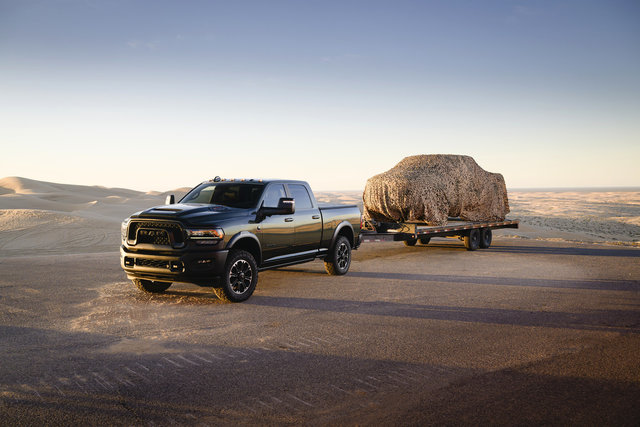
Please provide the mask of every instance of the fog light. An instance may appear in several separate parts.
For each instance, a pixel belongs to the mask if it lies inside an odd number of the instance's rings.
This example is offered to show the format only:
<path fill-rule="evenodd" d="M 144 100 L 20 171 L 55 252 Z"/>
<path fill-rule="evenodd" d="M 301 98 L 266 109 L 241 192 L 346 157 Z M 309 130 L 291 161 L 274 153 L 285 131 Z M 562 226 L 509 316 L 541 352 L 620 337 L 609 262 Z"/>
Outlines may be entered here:
<path fill-rule="evenodd" d="M 129 257 L 125 257 L 124 260 L 124 265 L 128 267 L 133 267 L 134 265 L 134 259 Z"/>

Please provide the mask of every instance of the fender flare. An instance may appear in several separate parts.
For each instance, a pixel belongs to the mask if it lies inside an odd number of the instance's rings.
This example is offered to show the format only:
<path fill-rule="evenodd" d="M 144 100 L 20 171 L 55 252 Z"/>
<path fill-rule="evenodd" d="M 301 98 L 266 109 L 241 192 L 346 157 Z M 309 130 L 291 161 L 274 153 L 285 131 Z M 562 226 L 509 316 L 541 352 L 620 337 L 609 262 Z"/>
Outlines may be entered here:
<path fill-rule="evenodd" d="M 334 246 L 335 242 L 340 234 L 340 233 L 346 226 L 350 229 L 352 236 L 350 243 L 352 249 L 355 245 L 355 232 L 354 232 L 352 224 L 345 220 L 338 224 L 335 229 L 329 246 L 329 251 L 331 251 Z"/>
<path fill-rule="evenodd" d="M 245 239 L 250 239 L 255 242 L 258 248 L 258 252 L 256 262 L 260 265 L 262 261 L 262 249 L 260 241 L 256 235 L 248 231 L 241 231 L 233 236 L 226 245 L 224 249 L 230 250 L 234 248 L 238 241 Z"/>

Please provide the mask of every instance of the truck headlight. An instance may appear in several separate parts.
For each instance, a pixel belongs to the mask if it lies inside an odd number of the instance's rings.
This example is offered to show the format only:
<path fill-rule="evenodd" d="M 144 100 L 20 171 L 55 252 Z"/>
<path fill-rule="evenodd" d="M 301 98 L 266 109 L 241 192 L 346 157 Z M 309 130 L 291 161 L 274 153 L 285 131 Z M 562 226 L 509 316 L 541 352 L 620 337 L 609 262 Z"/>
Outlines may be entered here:
<path fill-rule="evenodd" d="M 219 228 L 211 228 L 209 229 L 186 229 L 187 236 L 191 239 L 196 241 L 200 244 L 211 244 L 216 243 L 220 240 L 224 238 L 224 233 L 223 229 Z"/>
<path fill-rule="evenodd" d="M 130 218 L 128 218 L 124 220 L 121 225 L 121 239 L 123 243 L 127 240 L 128 232 L 128 226 L 130 222 Z"/>

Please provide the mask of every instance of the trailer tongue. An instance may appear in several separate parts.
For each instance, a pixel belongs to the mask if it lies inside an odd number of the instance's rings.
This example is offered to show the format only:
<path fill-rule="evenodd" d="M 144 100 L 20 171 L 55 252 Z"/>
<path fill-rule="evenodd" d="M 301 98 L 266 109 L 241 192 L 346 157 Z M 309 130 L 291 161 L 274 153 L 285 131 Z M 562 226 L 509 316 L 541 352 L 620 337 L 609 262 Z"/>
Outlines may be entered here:
<path fill-rule="evenodd" d="M 471 251 L 481 248 L 487 248 L 491 245 L 492 237 L 492 230 L 506 228 L 518 228 L 519 220 L 509 220 L 490 222 L 474 222 L 464 221 L 457 218 L 449 218 L 447 224 L 440 226 L 430 226 L 419 223 L 385 223 L 373 221 L 366 221 L 361 233 L 362 242 L 404 241 L 406 246 L 414 246 L 418 241 L 422 244 L 428 244 L 432 237 L 457 237 L 464 241 L 465 247 Z"/>

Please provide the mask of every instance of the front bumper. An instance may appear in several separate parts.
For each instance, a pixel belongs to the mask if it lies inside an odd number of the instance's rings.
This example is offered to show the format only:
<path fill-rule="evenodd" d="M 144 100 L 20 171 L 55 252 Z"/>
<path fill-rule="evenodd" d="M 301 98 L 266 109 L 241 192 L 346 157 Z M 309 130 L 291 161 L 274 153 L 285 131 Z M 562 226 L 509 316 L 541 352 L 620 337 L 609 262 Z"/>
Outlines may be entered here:
<path fill-rule="evenodd" d="M 129 279 L 145 279 L 157 281 L 178 282 L 185 282 L 203 286 L 212 286 L 218 277 L 222 275 L 229 250 L 181 252 L 174 254 L 153 254 L 146 251 L 133 251 L 122 245 L 120 251 L 120 260 L 121 266 Z"/>

